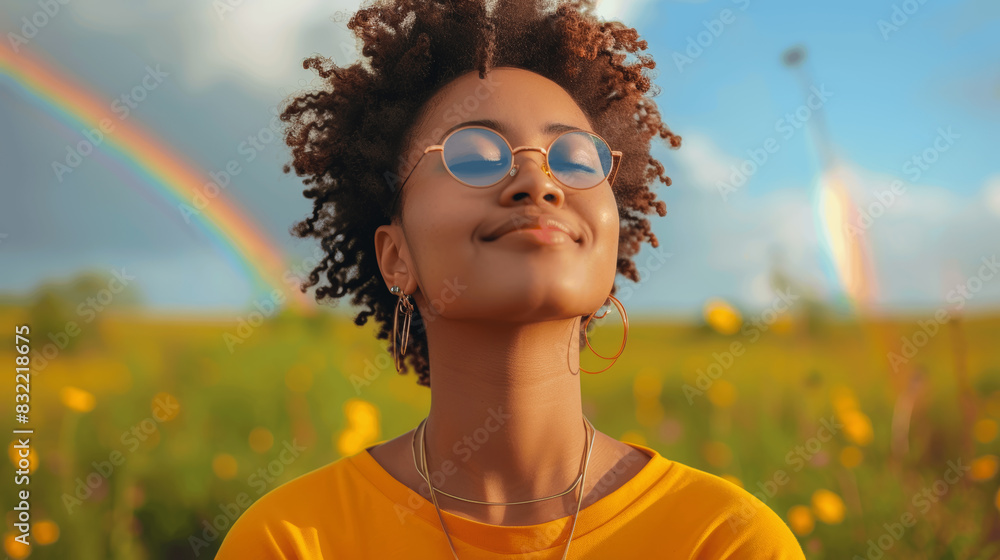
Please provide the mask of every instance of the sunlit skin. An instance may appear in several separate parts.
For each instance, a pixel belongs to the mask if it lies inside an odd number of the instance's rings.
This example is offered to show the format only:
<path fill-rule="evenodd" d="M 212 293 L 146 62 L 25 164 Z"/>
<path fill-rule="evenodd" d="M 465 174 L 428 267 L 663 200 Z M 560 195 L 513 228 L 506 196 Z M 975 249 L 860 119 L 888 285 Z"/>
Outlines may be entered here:
<path fill-rule="evenodd" d="M 448 174 L 439 151 L 405 163 L 398 173 L 404 177 L 413 170 L 404 190 L 401 222 L 379 227 L 373 239 L 386 289 L 398 284 L 426 319 L 432 389 L 426 432 L 430 471 L 444 471 L 444 461 L 451 460 L 455 470 L 434 485 L 450 493 L 482 501 L 520 501 L 561 493 L 579 476 L 586 443 L 581 398 L 579 332 L 581 316 L 598 311 L 610 295 L 615 275 L 620 221 L 614 196 L 608 181 L 585 191 L 562 186 L 543 171 L 544 156 L 538 151 L 522 151 L 513 158 L 519 172 L 488 188 L 468 188 Z M 553 81 L 520 68 L 495 68 L 491 72 L 495 88 L 484 100 L 477 71 L 463 75 L 439 90 L 416 125 L 415 143 L 406 153 L 440 143 L 444 132 L 463 121 L 493 119 L 503 127 L 499 131 L 512 146 L 546 147 L 559 134 L 543 132 L 551 122 L 597 132 L 569 94 Z M 584 489 L 584 508 L 629 481 L 649 461 L 646 455 L 598 431 Z M 444 511 L 495 525 L 529 525 L 573 515 L 579 494 L 575 491 L 560 498 L 525 505 L 489 506 L 466 503 L 438 494 L 438 502 Z M 551 212 L 580 234 L 579 242 L 558 233 L 550 244 L 532 242 L 532 233 L 518 231 L 488 242 L 484 237 L 517 215 L 532 215 Z M 418 492 L 423 482 L 413 465 L 412 431 L 368 450 L 395 479 Z M 472 96 L 479 105 L 457 116 L 454 109 Z M 478 428 L 486 428 L 490 436 L 481 445 L 471 438 Z M 598 375 L 616 375 L 613 368 Z"/>

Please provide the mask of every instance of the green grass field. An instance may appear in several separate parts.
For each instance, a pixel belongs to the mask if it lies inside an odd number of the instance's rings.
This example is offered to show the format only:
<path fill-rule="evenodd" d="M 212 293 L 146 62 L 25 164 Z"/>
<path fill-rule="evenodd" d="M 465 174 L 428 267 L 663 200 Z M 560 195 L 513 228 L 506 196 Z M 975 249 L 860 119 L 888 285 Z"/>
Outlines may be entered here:
<path fill-rule="evenodd" d="M 890 362 L 888 351 L 901 352 L 901 336 L 913 337 L 924 317 L 865 323 L 781 321 L 758 336 L 719 333 L 705 324 L 632 323 L 626 351 L 611 370 L 582 378 L 585 410 L 597 428 L 614 436 L 653 447 L 666 457 L 724 477 L 756 494 L 793 527 L 809 559 L 876 558 L 887 543 L 883 558 L 981 559 L 1000 556 L 1000 498 L 997 473 L 1000 411 L 1000 316 L 959 319 L 944 325 L 903 364 Z M 166 319 L 110 310 L 85 323 L 78 315 L 79 333 L 66 335 L 65 315 L 39 316 L 36 307 L 0 309 L 10 339 L 0 352 L 2 363 L 14 363 L 14 325 L 32 326 L 31 348 L 43 352 L 32 364 L 30 412 L 32 435 L 31 511 L 35 543 L 30 552 L 13 541 L 15 489 L 9 481 L 2 490 L 7 517 L 4 550 L 12 558 L 108 559 L 211 558 L 224 536 L 208 528 L 217 516 L 242 512 L 251 501 L 284 482 L 415 426 L 428 410 L 429 394 L 411 375 L 399 376 L 374 330 L 328 314 L 305 318 L 282 313 L 241 336 L 232 320 Z M 594 334 L 602 353 L 616 349 L 621 332 L 608 328 Z M 303 449 L 287 465 L 276 458 L 291 442 Z M 4 383 L 3 402 L 14 402 L 13 383 Z M 7 430 L 19 428 L 11 413 L 2 419 Z M 584 368 L 599 369 L 604 363 L 584 357 Z M 7 449 L 14 465 L 17 459 L 13 440 Z M 956 462 L 972 468 L 949 472 Z"/>

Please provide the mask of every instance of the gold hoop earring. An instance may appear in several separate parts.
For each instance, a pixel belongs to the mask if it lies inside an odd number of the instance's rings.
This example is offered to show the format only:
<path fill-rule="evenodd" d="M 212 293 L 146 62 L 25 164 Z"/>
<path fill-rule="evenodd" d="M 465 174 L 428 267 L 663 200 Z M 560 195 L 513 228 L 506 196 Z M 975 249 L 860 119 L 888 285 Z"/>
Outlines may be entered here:
<path fill-rule="evenodd" d="M 600 319 L 605 317 L 609 311 L 607 309 L 601 316 L 592 315 L 587 319 L 584 325 L 585 340 L 588 348 L 600 358 L 613 361 L 608 366 L 601 370 L 594 372 L 584 370 L 581 366 L 580 370 L 589 373 L 594 374 L 602 372 L 612 367 L 624 350 L 627 340 L 628 330 L 629 328 L 627 315 L 624 307 L 618 299 L 609 294 L 609 298 L 613 304 L 617 307 L 622 317 L 624 328 L 624 333 L 623 340 L 618 352 L 613 357 L 605 357 L 596 352 L 590 343 L 589 338 L 586 333 L 586 329 L 592 319 L 595 317 Z"/>
<path fill-rule="evenodd" d="M 392 352 L 397 373 L 401 373 L 401 364 L 405 355 L 408 342 L 411 317 L 414 308 L 411 297 L 402 293 L 400 286 L 394 285 L 390 288 L 390 292 L 398 296 L 398 299 L 394 314 L 393 329 L 393 341 Z M 399 336 L 399 316 L 401 308 L 404 314 L 403 327 L 403 338 L 401 343 Z"/>

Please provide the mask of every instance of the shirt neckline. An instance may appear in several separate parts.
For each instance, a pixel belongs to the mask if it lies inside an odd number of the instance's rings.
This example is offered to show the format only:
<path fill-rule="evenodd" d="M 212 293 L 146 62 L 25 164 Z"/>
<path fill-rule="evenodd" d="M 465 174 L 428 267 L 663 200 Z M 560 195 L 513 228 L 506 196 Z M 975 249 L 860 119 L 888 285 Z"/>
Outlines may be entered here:
<path fill-rule="evenodd" d="M 513 526 L 483 523 L 444 511 L 440 511 L 453 541 L 459 540 L 479 548 L 501 553 L 517 553 L 563 547 L 573 521 L 573 513 L 561 518 L 538 524 Z M 622 442 L 650 456 L 649 460 L 637 474 L 620 487 L 580 510 L 573 536 L 574 540 L 600 527 L 620 514 L 631 504 L 657 483 L 674 463 L 650 447 L 630 442 Z M 347 459 L 373 486 L 394 503 L 394 509 L 401 524 L 413 522 L 418 519 L 429 524 L 444 536 L 434 504 L 393 477 L 365 449 Z M 543 543 L 552 543 L 547 549 Z"/>

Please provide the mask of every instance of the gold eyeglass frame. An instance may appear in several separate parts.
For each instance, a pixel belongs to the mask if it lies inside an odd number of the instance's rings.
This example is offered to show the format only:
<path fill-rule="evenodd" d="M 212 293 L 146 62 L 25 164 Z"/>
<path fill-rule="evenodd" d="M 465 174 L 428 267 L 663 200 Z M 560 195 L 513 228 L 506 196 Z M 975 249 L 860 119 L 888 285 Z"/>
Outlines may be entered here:
<path fill-rule="evenodd" d="M 442 153 L 442 162 L 449 175 L 458 182 L 470 188 L 481 189 L 490 188 L 501 182 L 505 178 L 511 176 L 518 167 L 513 158 L 521 151 L 537 151 L 543 154 L 545 161 L 542 166 L 542 170 L 551 178 L 560 185 L 575 190 L 586 190 L 596 187 L 606 179 L 613 188 L 615 178 L 620 167 L 620 162 L 623 156 L 623 152 L 610 149 L 610 144 L 601 136 L 594 132 L 581 129 L 566 130 L 555 137 L 546 148 L 529 146 L 521 146 L 513 149 L 505 136 L 498 131 L 483 125 L 471 125 L 458 128 L 448 133 L 440 143 L 427 147 L 418 159 L 394 195 L 393 200 L 390 207 L 394 210 L 404 186 L 408 181 L 424 156 L 433 151 L 438 151 Z M 502 177 L 492 184 L 483 186 L 468 184 L 454 175 L 443 158 L 444 147 L 450 137 L 458 132 L 473 128 L 482 129 L 492 132 L 501 138 L 511 153 L 511 167 Z M 595 136 L 607 145 L 612 157 L 612 167 L 607 176 L 601 181 L 590 187 L 578 188 L 567 185 L 554 176 L 550 170 L 548 157 L 552 146 L 565 135 L 578 132 L 583 132 Z"/>

